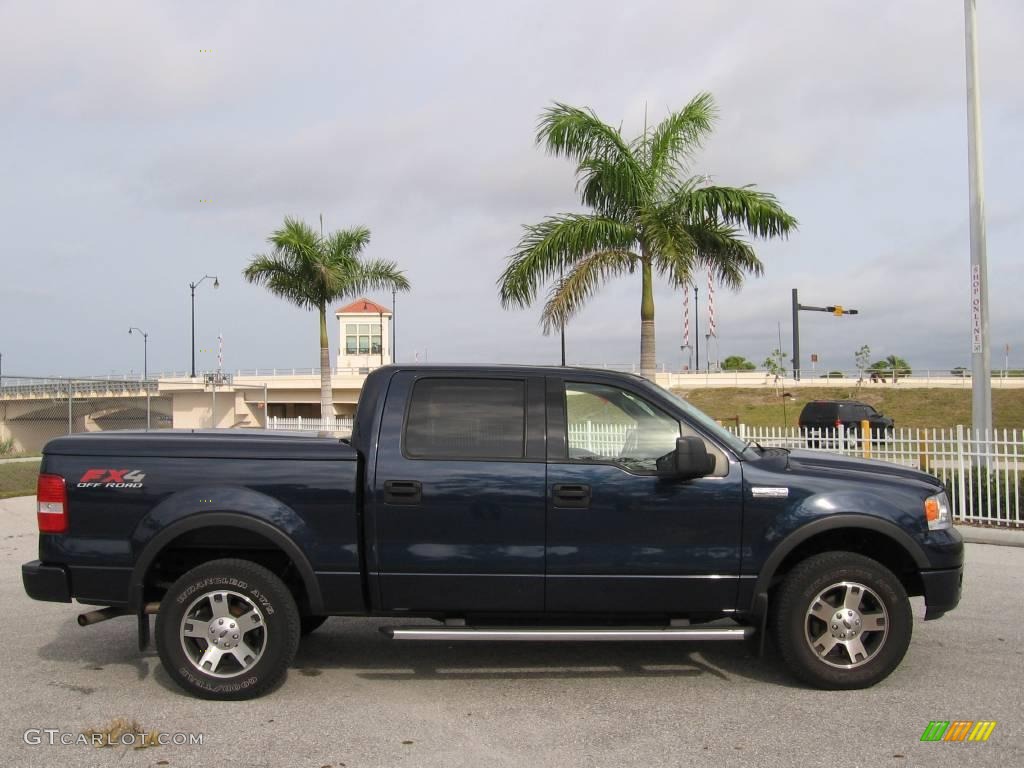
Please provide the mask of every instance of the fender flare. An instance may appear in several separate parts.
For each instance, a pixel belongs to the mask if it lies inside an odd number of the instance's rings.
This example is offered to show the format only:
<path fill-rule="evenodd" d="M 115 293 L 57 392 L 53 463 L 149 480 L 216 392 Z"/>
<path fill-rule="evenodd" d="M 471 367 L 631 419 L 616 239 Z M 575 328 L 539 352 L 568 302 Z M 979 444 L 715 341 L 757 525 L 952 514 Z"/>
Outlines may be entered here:
<path fill-rule="evenodd" d="M 766 605 L 768 588 L 778 568 L 786 557 L 798 546 L 814 536 L 827 531 L 843 528 L 867 530 L 881 534 L 891 539 L 908 553 L 919 569 L 927 569 L 929 565 L 927 557 L 919 544 L 907 533 L 896 524 L 880 518 L 858 514 L 840 513 L 808 523 L 791 532 L 775 547 L 762 565 L 755 584 L 752 610 L 756 613 L 758 604 Z M 764 601 L 758 601 L 758 596 L 764 594 Z"/>
<path fill-rule="evenodd" d="M 304 585 L 311 613 L 315 615 L 322 613 L 323 607 L 319 584 L 314 571 L 303 551 L 289 536 L 275 526 L 259 518 L 236 512 L 205 512 L 182 518 L 164 528 L 147 543 L 137 559 L 132 574 L 130 586 L 131 603 L 130 608 L 134 610 L 141 608 L 143 591 L 146 576 L 153 562 L 161 551 L 172 541 L 186 532 L 209 527 L 231 527 L 240 528 L 263 536 L 284 552 L 295 566 Z"/>

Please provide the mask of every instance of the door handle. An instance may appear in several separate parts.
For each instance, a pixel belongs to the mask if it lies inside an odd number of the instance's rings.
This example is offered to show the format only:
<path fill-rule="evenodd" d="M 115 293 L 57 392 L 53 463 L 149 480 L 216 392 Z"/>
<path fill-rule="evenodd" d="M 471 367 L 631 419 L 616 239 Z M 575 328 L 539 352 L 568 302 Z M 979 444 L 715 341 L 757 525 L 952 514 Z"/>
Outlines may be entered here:
<path fill-rule="evenodd" d="M 422 499 L 422 487 L 419 481 L 390 480 L 384 483 L 384 500 L 386 504 L 405 505 L 416 505 L 421 503 Z"/>
<path fill-rule="evenodd" d="M 589 485 L 577 484 L 554 484 L 553 491 L 554 506 L 557 508 L 589 508 L 591 499 L 591 490 Z"/>

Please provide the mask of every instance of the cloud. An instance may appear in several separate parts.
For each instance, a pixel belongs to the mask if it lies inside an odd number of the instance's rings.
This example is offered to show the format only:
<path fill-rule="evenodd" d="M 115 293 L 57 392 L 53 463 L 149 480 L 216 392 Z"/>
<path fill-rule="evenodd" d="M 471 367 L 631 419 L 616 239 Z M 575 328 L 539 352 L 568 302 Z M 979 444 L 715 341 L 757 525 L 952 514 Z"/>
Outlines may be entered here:
<path fill-rule="evenodd" d="M 4 275 L 0 313 L 0 347 L 22 372 L 48 370 L 56 359 L 67 372 L 94 373 L 130 367 L 132 347 L 88 343 L 128 324 L 150 326 L 153 366 L 180 369 L 188 363 L 188 281 L 208 272 L 221 275 L 222 290 L 199 297 L 199 338 L 225 332 L 229 366 L 315 365 L 315 319 L 241 281 L 239 271 L 285 214 L 325 218 L 329 229 L 364 223 L 374 231 L 369 254 L 398 260 L 413 281 L 414 292 L 399 299 L 399 351 L 428 350 L 432 360 L 557 360 L 558 339 L 539 335 L 539 307 L 509 313 L 499 307 L 494 283 L 524 224 L 578 206 L 571 163 L 546 156 L 533 143 L 538 113 L 555 99 L 589 106 L 631 135 L 704 89 L 714 93 L 721 110 L 717 128 L 693 166 L 723 184 L 751 183 L 775 193 L 802 222 L 789 241 L 756 244 L 768 271 L 737 294 L 717 293 L 721 352 L 760 360 L 788 334 L 790 288 L 812 300 L 860 307 L 858 318 L 807 317 L 804 350 L 819 352 L 831 367 L 849 367 L 860 343 L 895 352 L 925 366 L 962 364 L 967 352 L 965 115 L 962 8 L 921 0 L 893 4 L 803 1 L 788 4 L 538 1 L 501 5 L 462 1 L 439 4 L 400 2 L 377 4 L 218 2 L 63 4 L 10 2 L 0 5 L 0 67 L 14 75 L 0 81 L 1 138 L 13 150 L 0 158 L 0 204 L 12 222 L 0 254 Z M 1024 91 L 1019 86 L 1024 5 L 992 0 L 979 9 L 994 342 L 1023 350 L 1016 248 L 1024 236 L 1024 200 L 1017 181 L 1024 170 Z M 608 286 L 568 328 L 570 358 L 628 363 L 638 358 L 639 281 L 628 277 Z M 659 357 L 669 366 L 680 366 L 681 295 L 657 287 Z M 32 339 L 18 332 L 26 317 L 33 325 Z"/>

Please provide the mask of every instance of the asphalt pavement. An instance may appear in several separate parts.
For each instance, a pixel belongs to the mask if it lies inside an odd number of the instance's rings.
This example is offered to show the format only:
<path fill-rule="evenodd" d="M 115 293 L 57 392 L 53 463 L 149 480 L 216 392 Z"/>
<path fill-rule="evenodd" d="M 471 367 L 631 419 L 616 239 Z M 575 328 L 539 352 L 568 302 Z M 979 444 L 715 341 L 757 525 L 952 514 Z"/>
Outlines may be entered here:
<path fill-rule="evenodd" d="M 969 544 L 964 597 L 960 607 L 939 621 L 922 622 L 923 604 L 915 598 L 914 640 L 900 668 L 885 682 L 865 691 L 825 692 L 802 688 L 788 676 L 774 653 L 757 660 L 743 644 L 500 644 L 396 643 L 376 631 L 381 621 L 333 619 L 305 640 L 284 685 L 260 700 L 232 703 L 201 701 L 186 696 L 169 681 L 154 651 L 137 652 L 134 620 L 121 618 L 81 629 L 74 620 L 81 606 L 32 602 L 22 590 L 19 566 L 37 553 L 33 499 L 0 500 L 0 557 L 3 561 L 0 684 L 0 766 L 345 766 L 692 766 L 1024 766 L 1024 622 L 1019 618 L 1024 590 L 1024 548 Z M 102 729 L 119 717 L 165 734 L 202 734 L 203 743 L 137 749 L 58 744 L 88 729 Z M 932 720 L 997 720 L 986 743 L 920 742 L 921 733 Z M 44 729 L 57 729 L 52 747 Z"/>

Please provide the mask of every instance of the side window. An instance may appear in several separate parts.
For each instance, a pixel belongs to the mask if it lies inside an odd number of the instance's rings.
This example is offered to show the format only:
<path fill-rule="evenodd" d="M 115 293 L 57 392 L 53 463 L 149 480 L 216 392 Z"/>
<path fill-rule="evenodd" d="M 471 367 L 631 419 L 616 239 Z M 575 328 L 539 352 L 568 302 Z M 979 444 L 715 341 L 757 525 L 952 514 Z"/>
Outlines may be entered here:
<path fill-rule="evenodd" d="M 698 434 L 690 428 L 633 393 L 610 386 L 586 383 L 567 383 L 565 389 L 568 459 L 583 461 L 615 462 L 632 471 L 656 471 L 656 459 L 675 450 L 677 437 Z M 717 458 L 714 475 L 723 476 L 728 472 L 728 463 L 724 453 L 705 440 L 709 452 Z"/>
<path fill-rule="evenodd" d="M 521 380 L 491 379 L 427 378 L 418 380 L 414 385 L 404 433 L 404 448 L 407 455 L 414 458 L 437 459 L 518 459 L 524 457 L 525 419 L 525 383 Z"/>
<path fill-rule="evenodd" d="M 656 459 L 674 450 L 680 431 L 679 422 L 632 394 L 614 387 L 584 383 L 566 383 L 566 398 L 568 458 L 579 460 L 614 461 L 628 468 L 641 471 L 654 471 Z"/>

